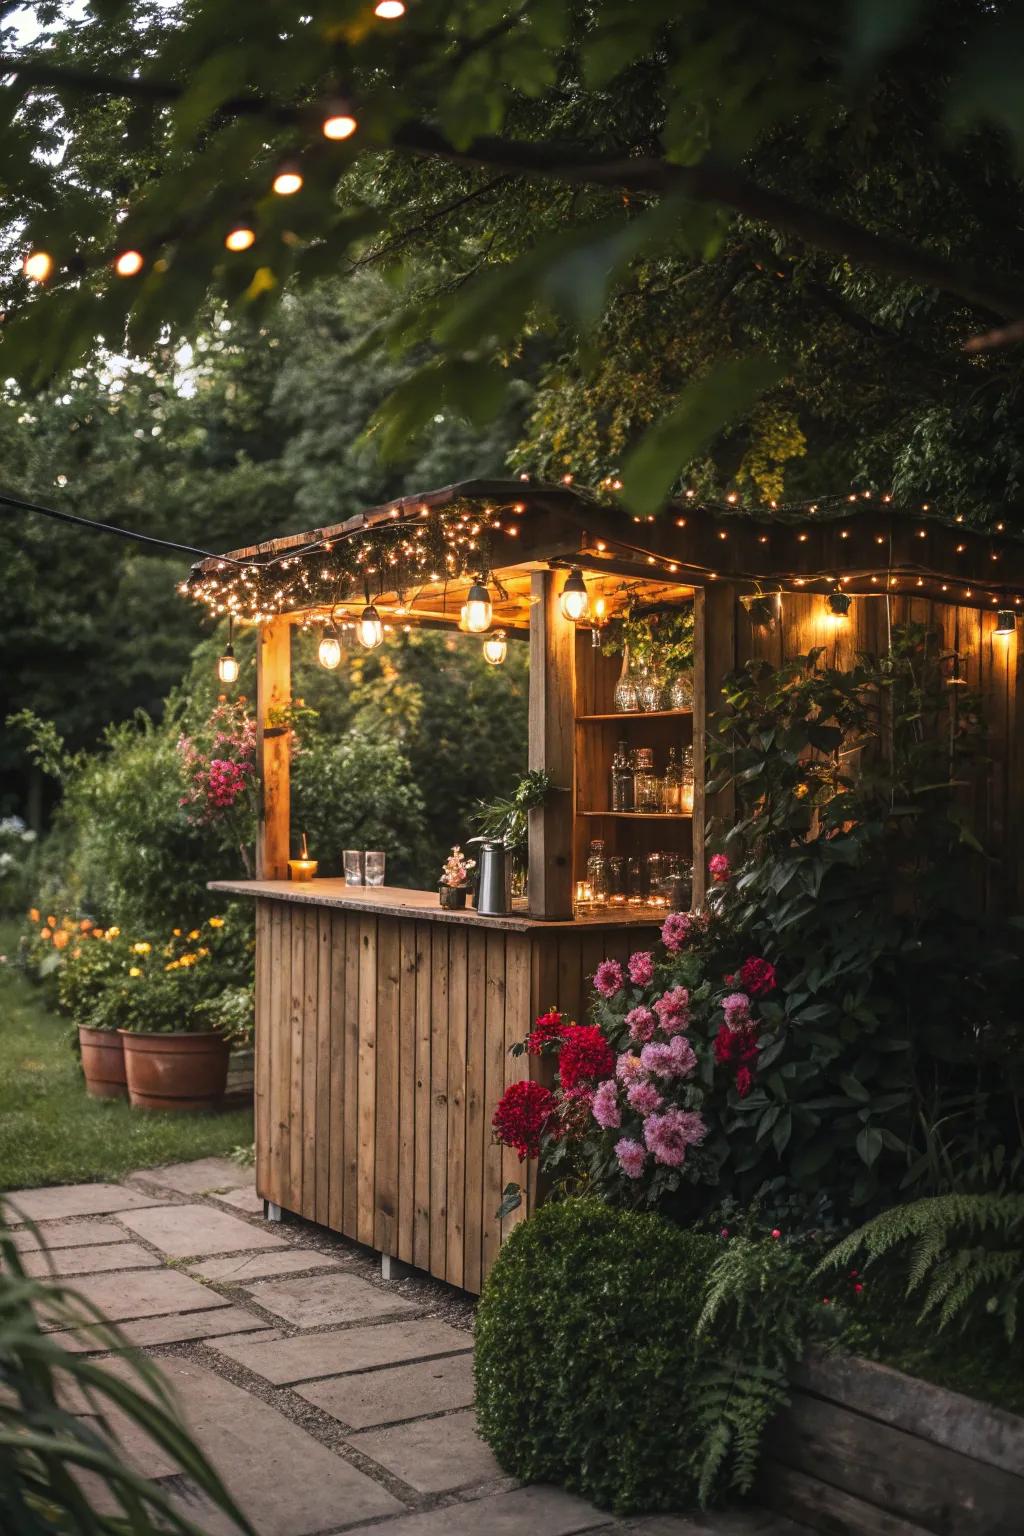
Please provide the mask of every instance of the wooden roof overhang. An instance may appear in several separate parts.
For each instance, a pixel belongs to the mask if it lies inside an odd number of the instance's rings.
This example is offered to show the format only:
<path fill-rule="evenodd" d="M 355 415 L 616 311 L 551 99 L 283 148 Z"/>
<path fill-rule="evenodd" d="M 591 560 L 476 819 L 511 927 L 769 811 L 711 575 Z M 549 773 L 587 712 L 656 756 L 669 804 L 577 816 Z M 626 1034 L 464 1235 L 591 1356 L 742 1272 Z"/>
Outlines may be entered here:
<path fill-rule="evenodd" d="M 667 507 L 658 517 L 640 518 L 572 487 L 527 481 L 475 479 L 392 501 L 337 523 L 264 541 L 197 564 L 183 590 L 193 590 L 210 579 L 227 581 L 243 567 L 261 574 L 319 559 L 341 541 L 359 541 L 384 527 L 413 528 L 419 520 L 472 508 L 492 519 L 493 541 L 486 564 L 506 593 L 495 602 L 495 623 L 514 630 L 528 622 L 529 575 L 534 570 L 579 564 L 592 574 L 607 573 L 608 589 L 626 579 L 653 581 L 678 598 L 681 587 L 728 580 L 753 591 L 794 590 L 826 592 L 840 587 L 853 595 L 881 595 L 889 590 L 980 608 L 1024 603 L 1024 542 L 1007 534 L 1001 523 L 987 533 L 940 519 L 926 508 L 914 511 L 860 496 L 768 515 L 690 498 Z M 465 574 L 423 583 L 404 612 L 415 622 L 453 624 L 468 579 Z M 324 611 L 323 603 L 297 604 L 285 608 L 294 618 Z M 382 585 L 375 600 L 397 596 Z"/>

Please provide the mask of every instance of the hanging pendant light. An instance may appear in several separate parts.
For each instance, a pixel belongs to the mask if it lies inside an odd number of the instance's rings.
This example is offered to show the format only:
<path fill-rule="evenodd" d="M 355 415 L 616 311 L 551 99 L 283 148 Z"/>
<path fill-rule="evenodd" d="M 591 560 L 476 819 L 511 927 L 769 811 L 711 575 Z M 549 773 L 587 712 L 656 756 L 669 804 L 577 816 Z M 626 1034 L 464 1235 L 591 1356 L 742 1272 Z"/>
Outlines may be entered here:
<path fill-rule="evenodd" d="M 367 649 L 374 649 L 382 643 L 383 637 L 383 625 L 377 610 L 373 603 L 368 603 L 364 608 L 356 627 L 356 636 L 360 645 Z"/>
<path fill-rule="evenodd" d="M 239 663 L 234 653 L 233 642 L 233 615 L 230 615 L 228 623 L 228 641 L 224 652 L 219 658 L 217 664 L 218 677 L 221 682 L 227 684 L 232 684 L 237 681 L 239 673 Z"/>
<path fill-rule="evenodd" d="M 492 606 L 489 591 L 480 579 L 469 588 L 465 610 L 465 621 L 468 631 L 472 633 L 482 633 L 490 627 L 492 616 Z"/>
<path fill-rule="evenodd" d="M 492 666 L 498 666 L 505 662 L 507 654 L 507 642 L 505 630 L 499 630 L 484 640 L 482 649 L 485 661 Z"/>
<path fill-rule="evenodd" d="M 333 670 L 338 667 L 341 659 L 342 645 L 332 618 L 319 643 L 318 650 L 318 660 L 320 665 L 328 670 Z"/>
<path fill-rule="evenodd" d="M 580 623 L 589 613 L 589 598 L 580 567 L 573 567 L 566 579 L 560 595 L 560 607 L 565 618 L 574 623 Z"/>
<path fill-rule="evenodd" d="M 1010 608 L 999 608 L 997 612 L 997 620 L 994 634 L 1006 637 L 1016 634 L 1016 616 L 1014 610 Z"/>
<path fill-rule="evenodd" d="M 848 619 L 853 598 L 848 594 L 838 590 L 828 594 L 826 599 L 829 615 L 835 624 L 840 624 Z"/>

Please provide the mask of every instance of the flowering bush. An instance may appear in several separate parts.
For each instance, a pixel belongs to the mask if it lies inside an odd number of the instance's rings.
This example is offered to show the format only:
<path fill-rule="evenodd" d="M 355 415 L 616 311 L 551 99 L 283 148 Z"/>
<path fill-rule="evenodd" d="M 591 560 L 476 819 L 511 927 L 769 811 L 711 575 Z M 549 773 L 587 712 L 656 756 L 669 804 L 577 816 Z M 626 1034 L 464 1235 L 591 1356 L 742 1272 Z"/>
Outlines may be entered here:
<path fill-rule="evenodd" d="M 192 823 L 201 826 L 220 825 L 241 849 L 247 862 L 255 831 L 257 807 L 256 723 L 249 712 L 244 695 L 233 701 L 219 700 L 203 728 L 194 738 L 183 733 L 178 737 L 177 748 L 186 784 L 180 803 Z"/>
<path fill-rule="evenodd" d="M 31 887 L 27 887 L 29 859 L 37 839 L 37 834 L 18 816 L 0 817 L 0 913 L 16 911 L 28 897 Z"/>

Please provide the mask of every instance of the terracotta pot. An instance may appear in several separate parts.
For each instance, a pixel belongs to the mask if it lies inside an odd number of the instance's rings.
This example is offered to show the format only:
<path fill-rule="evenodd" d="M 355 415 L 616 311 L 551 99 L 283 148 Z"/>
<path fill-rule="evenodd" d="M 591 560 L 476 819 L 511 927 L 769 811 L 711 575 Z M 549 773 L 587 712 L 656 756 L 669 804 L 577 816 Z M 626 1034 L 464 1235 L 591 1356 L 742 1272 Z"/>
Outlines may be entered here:
<path fill-rule="evenodd" d="M 87 1094 L 96 1098 L 111 1098 L 128 1096 L 123 1044 L 119 1032 L 95 1029 L 79 1026 L 78 1031 L 82 1064 Z"/>
<path fill-rule="evenodd" d="M 132 1108 L 173 1111 L 212 1111 L 220 1107 L 225 1091 L 230 1049 L 218 1032 L 152 1034 L 118 1031 L 123 1041 L 127 1083 Z"/>

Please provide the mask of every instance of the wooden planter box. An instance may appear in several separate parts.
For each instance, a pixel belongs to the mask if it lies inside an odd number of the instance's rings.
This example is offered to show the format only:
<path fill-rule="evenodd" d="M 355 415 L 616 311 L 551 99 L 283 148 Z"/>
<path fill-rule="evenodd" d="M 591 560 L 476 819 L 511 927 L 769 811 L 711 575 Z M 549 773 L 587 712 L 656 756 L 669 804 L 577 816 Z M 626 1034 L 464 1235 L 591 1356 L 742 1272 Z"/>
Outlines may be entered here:
<path fill-rule="evenodd" d="M 776 1420 L 769 1433 L 757 1494 L 761 1501 L 827 1536 L 1009 1536 L 1024 1529 L 1024 1419 L 880 1365 L 851 1357 L 808 1359 L 797 1372 L 791 1407 Z"/>

